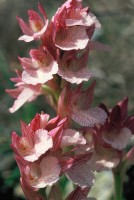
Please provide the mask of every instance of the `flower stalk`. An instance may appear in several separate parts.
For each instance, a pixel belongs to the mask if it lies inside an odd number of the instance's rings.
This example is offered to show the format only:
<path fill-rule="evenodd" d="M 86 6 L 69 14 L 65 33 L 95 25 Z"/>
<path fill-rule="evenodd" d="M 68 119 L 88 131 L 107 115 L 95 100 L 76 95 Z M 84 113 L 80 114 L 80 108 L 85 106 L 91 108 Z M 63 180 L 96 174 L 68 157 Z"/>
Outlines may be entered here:
<path fill-rule="evenodd" d="M 133 159 L 134 150 L 126 157 L 123 153 L 134 131 L 134 116 L 127 117 L 128 98 L 126 97 L 110 110 L 104 104 L 91 108 L 94 96 L 94 91 L 96 84 L 95 80 L 85 89 L 84 82 L 93 78 L 93 74 L 87 66 L 90 51 L 95 50 L 102 50 L 109 51 L 109 47 L 98 42 L 94 41 L 92 37 L 96 29 L 101 27 L 99 22 L 92 12 L 90 14 L 90 9 L 82 6 L 82 0 L 67 0 L 57 11 L 50 21 L 48 19 L 44 9 L 39 2 L 38 6 L 41 16 L 36 12 L 32 10 L 28 10 L 29 20 L 29 24 L 25 23 L 22 18 L 16 17 L 22 30 L 23 34 L 19 39 L 28 42 L 40 40 L 40 46 L 36 49 L 31 49 L 29 58 L 24 57 L 19 59 L 22 68 L 21 71 L 16 71 L 17 77 L 11 79 L 15 84 L 16 89 L 10 89 L 6 90 L 15 100 L 13 106 L 8 110 L 13 113 L 26 103 L 34 100 L 40 95 L 46 96 L 49 103 L 55 110 L 56 116 L 53 118 L 43 112 L 35 116 L 28 125 L 21 121 L 21 137 L 16 132 L 12 132 L 12 142 L 11 146 L 15 154 L 15 158 L 20 170 L 21 180 L 20 178 L 22 188 L 27 199 L 32 200 L 41 200 L 52 199 L 57 200 L 62 199 L 62 194 L 56 185 L 60 179 L 62 175 L 66 175 L 77 187 L 67 196 L 66 200 L 90 200 L 95 198 L 88 198 L 87 196 L 90 189 L 94 183 L 95 173 L 107 170 L 112 170 L 114 179 L 115 189 L 115 200 L 123 200 L 122 193 L 123 178 L 125 171 L 125 164 L 121 164 L 124 158 Z M 49 195 L 44 193 L 47 187 L 51 187 Z"/>
<path fill-rule="evenodd" d="M 45 84 L 43 86 L 42 84 L 42 89 L 43 89 L 45 93 L 50 94 L 53 98 L 56 104 L 58 104 L 59 96 L 60 96 L 60 92 L 56 91 L 49 86 Z"/>
<path fill-rule="evenodd" d="M 123 200 L 123 193 L 122 195 L 123 191 L 123 187 L 122 189 L 123 184 L 122 179 L 121 172 L 117 171 L 119 172 L 113 171 L 114 185 L 114 200 Z"/>

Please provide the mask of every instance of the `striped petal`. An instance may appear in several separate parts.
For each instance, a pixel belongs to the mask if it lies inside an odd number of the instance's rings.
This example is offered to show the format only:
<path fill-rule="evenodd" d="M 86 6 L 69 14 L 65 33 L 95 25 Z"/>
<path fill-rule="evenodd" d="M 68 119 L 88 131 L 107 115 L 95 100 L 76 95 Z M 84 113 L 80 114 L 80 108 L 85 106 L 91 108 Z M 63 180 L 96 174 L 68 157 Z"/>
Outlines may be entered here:
<path fill-rule="evenodd" d="M 58 65 L 55 61 L 53 62 L 52 62 L 50 66 L 38 69 L 39 70 L 34 70 L 30 69 L 32 70 L 23 71 L 22 75 L 22 79 L 25 83 L 35 85 L 39 83 L 39 84 L 43 84 L 43 83 L 47 82 L 47 81 L 52 79 L 54 74 L 56 74 L 58 70 Z"/>
<path fill-rule="evenodd" d="M 67 171 L 67 176 L 76 184 L 83 188 L 86 187 L 91 187 L 93 185 L 94 181 L 94 176 L 93 172 L 92 172 L 90 167 L 87 163 L 83 162 L 79 163 L 78 164 L 73 166 L 72 168 Z"/>
<path fill-rule="evenodd" d="M 73 27 L 72 27 L 68 29 L 66 37 L 63 39 L 62 40 L 62 36 L 63 38 L 62 33 L 58 33 L 60 34 L 56 37 L 55 45 L 56 43 L 56 46 L 63 50 L 68 51 L 68 50 L 72 50 L 75 49 L 73 50 L 83 49 L 87 46 L 89 39 L 87 35 L 86 31 L 83 27 L 77 26 Z"/>
<path fill-rule="evenodd" d="M 36 188 L 43 188 L 47 186 L 51 186 L 57 181 L 58 181 L 61 169 L 58 161 L 57 158 L 50 156 L 52 157 L 46 157 L 42 159 L 40 163 L 41 175 L 40 179 L 35 183 L 34 184 L 33 186 Z"/>
<path fill-rule="evenodd" d="M 131 131 L 129 130 L 131 129 L 129 129 L 125 127 L 124 129 L 123 127 L 119 133 L 117 131 L 109 132 L 103 132 L 102 136 L 105 142 L 109 144 L 114 148 L 120 150 L 124 149 L 127 145 L 132 135 Z"/>
<path fill-rule="evenodd" d="M 58 73 L 62 78 L 69 82 L 73 84 L 74 83 L 79 84 L 84 81 L 88 81 L 92 76 L 92 74 L 89 70 L 89 69 L 85 67 L 85 68 L 82 69 L 77 71 L 73 71 L 67 68 L 61 68 L 63 67 L 59 68 Z"/>
<path fill-rule="evenodd" d="M 73 112 L 71 116 L 74 121 L 83 126 L 94 127 L 94 125 L 99 124 L 104 124 L 105 121 L 107 117 L 107 114 L 103 111 L 104 110 L 98 107 L 95 107 L 97 108 L 93 108 L 88 110 L 82 110 L 75 108 L 74 107 Z"/>

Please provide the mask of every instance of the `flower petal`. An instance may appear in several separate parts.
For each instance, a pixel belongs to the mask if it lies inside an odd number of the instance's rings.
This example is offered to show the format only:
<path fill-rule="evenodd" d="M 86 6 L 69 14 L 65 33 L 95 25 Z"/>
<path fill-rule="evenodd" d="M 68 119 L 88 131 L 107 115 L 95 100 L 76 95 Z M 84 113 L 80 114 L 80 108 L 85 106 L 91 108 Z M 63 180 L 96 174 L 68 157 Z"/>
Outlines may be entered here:
<path fill-rule="evenodd" d="M 21 177 L 20 181 L 22 189 L 27 199 L 30 200 L 30 199 L 33 200 L 46 200 L 46 199 L 42 197 L 44 196 L 42 196 L 36 191 L 31 187 L 29 186 L 25 180 L 26 179 L 22 179 Z"/>
<path fill-rule="evenodd" d="M 53 74 L 56 74 L 58 70 L 58 64 L 54 61 L 50 64 L 52 65 L 46 66 L 48 67 L 41 68 L 37 70 L 34 70 L 30 69 L 32 70 L 23 71 L 22 75 L 22 79 L 25 83 L 35 85 L 39 83 L 40 84 L 42 84 L 53 78 Z"/>
<path fill-rule="evenodd" d="M 119 155 L 117 151 L 111 148 L 105 148 L 98 146 L 98 151 L 97 151 L 93 153 L 91 158 L 88 163 L 91 169 L 93 169 L 99 172 L 99 171 L 108 170 L 109 170 L 117 166 L 118 165 L 120 160 Z"/>
<path fill-rule="evenodd" d="M 131 131 L 133 135 L 134 133 L 134 115 L 133 115 L 129 117 L 128 117 L 124 124 L 124 126 L 128 127 Z"/>
<path fill-rule="evenodd" d="M 34 145 L 35 152 L 38 158 L 43 154 L 49 149 L 52 148 L 53 144 L 52 138 L 48 135 L 48 131 L 41 129 L 40 129 L 36 131 L 34 137 L 35 147 Z"/>
<path fill-rule="evenodd" d="M 80 70 L 76 71 L 73 71 L 67 68 L 59 68 L 58 73 L 62 78 L 69 82 L 73 84 L 74 83 L 79 84 L 84 81 L 88 81 L 92 76 L 92 74 L 89 70 L 88 68 L 84 68 Z"/>
<path fill-rule="evenodd" d="M 23 156 L 24 160 L 31 162 L 33 162 L 37 160 L 38 158 L 38 156 L 37 156 L 35 151 L 33 149 L 30 153 L 29 151 L 29 155 Z"/>
<path fill-rule="evenodd" d="M 107 115 L 104 110 L 98 107 L 95 108 L 93 108 L 89 110 L 80 110 L 76 108 L 73 109 L 73 112 L 71 116 L 74 121 L 83 126 L 94 127 L 95 124 L 104 124 L 105 121 L 107 117 Z"/>
<path fill-rule="evenodd" d="M 123 127 L 119 133 L 117 131 L 109 132 L 110 133 L 106 132 L 104 132 L 103 131 L 102 136 L 105 142 L 109 144 L 114 148 L 120 150 L 124 149 L 128 143 L 132 135 L 131 131 L 129 130 L 131 129 L 129 129 L 125 127 L 124 129 Z"/>
<path fill-rule="evenodd" d="M 80 134 L 78 131 L 71 129 L 66 129 L 63 133 L 62 141 L 61 142 L 61 146 L 64 147 L 72 145 L 81 144 L 86 144 L 86 142 L 85 138 L 81 135 Z"/>
<path fill-rule="evenodd" d="M 20 36 L 18 40 L 21 40 L 26 42 L 30 42 L 34 40 L 34 37 L 33 36 L 23 35 L 21 36 Z"/>
<path fill-rule="evenodd" d="M 90 168 L 90 167 L 87 163 L 83 162 L 79 163 L 78 164 L 73 166 L 72 168 L 67 171 L 67 176 L 76 184 L 83 188 L 86 187 L 91 187 L 93 185 L 94 181 L 94 175 Z"/>
<path fill-rule="evenodd" d="M 19 23 L 21 29 L 23 33 L 27 35 L 31 35 L 32 37 L 32 31 L 28 25 L 26 24 L 22 18 L 19 18 L 18 16 L 16 17 Z"/>
<path fill-rule="evenodd" d="M 20 93 L 18 97 L 14 102 L 13 106 L 8 110 L 12 113 L 14 113 L 16 111 L 25 103 L 34 95 L 34 91 L 29 88 L 24 88 L 24 90 Z"/>
<path fill-rule="evenodd" d="M 43 188 L 49 185 L 50 186 L 52 186 L 59 178 L 60 173 L 61 169 L 58 161 L 57 158 L 56 158 L 52 156 L 48 157 L 45 157 L 41 160 L 40 165 L 42 175 L 41 177 L 35 185 L 34 183 L 34 187 L 37 188 Z"/>
<path fill-rule="evenodd" d="M 63 40 L 62 38 L 62 34 L 58 36 L 57 37 L 55 42 L 56 46 L 63 50 L 71 50 L 75 49 L 76 50 L 80 49 L 84 49 L 88 43 L 89 39 L 87 35 L 86 31 L 83 27 L 77 26 L 73 27 L 72 27 L 68 29 L 66 37 Z"/>
<path fill-rule="evenodd" d="M 89 44 L 89 49 L 92 50 L 98 50 L 103 51 L 101 50 L 106 51 L 111 51 L 111 47 L 109 45 L 103 44 L 97 41 L 90 41 Z"/>

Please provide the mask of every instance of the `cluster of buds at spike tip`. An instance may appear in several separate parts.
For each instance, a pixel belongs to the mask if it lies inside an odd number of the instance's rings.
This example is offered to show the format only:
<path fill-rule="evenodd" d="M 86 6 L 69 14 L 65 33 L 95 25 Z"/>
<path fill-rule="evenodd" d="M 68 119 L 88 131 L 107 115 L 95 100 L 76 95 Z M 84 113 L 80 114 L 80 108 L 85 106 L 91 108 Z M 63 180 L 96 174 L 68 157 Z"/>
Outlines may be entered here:
<path fill-rule="evenodd" d="M 50 115 L 42 113 L 37 115 L 33 119 L 28 125 L 21 121 L 21 129 L 22 135 L 18 136 L 16 132 L 12 132 L 12 142 L 11 146 L 15 154 L 15 158 L 20 170 L 21 177 L 20 182 L 25 195 L 30 200 L 45 200 L 47 199 L 62 200 L 62 197 L 58 191 L 56 184 L 62 175 L 66 175 L 67 178 L 72 180 L 78 187 L 66 197 L 66 200 L 90 200 L 95 199 L 87 197 L 89 191 L 94 182 L 95 172 L 112 169 L 118 166 L 124 159 L 133 162 L 134 149 L 133 149 L 125 156 L 124 150 L 128 144 L 131 137 L 134 132 L 134 116 L 127 117 L 127 107 L 128 99 L 126 98 L 109 111 L 105 105 L 101 104 L 93 108 L 91 107 L 93 100 L 96 81 L 93 80 L 91 84 L 84 90 L 83 82 L 93 78 L 93 73 L 87 68 L 88 58 L 91 50 L 102 50 L 109 51 L 110 47 L 93 40 L 92 37 L 96 29 L 100 28 L 100 24 L 96 17 L 90 12 L 89 8 L 82 7 L 82 0 L 67 0 L 57 11 L 49 22 L 43 7 L 39 4 L 37 5 L 42 16 L 32 10 L 28 10 L 29 20 L 29 24 L 25 23 L 22 18 L 16 17 L 24 35 L 18 39 L 28 42 L 40 40 L 40 46 L 36 49 L 31 49 L 29 58 L 24 57 L 19 59 L 22 69 L 21 71 L 16 70 L 17 77 L 11 79 L 15 84 L 16 88 L 6 90 L 15 100 L 13 106 L 8 110 L 12 113 L 16 111 L 25 103 L 35 100 L 38 96 L 44 94 L 50 96 L 49 102 L 56 111 L 56 117 L 49 119 Z M 49 197 L 44 197 L 40 194 L 40 190 L 48 186 L 52 186 Z"/>

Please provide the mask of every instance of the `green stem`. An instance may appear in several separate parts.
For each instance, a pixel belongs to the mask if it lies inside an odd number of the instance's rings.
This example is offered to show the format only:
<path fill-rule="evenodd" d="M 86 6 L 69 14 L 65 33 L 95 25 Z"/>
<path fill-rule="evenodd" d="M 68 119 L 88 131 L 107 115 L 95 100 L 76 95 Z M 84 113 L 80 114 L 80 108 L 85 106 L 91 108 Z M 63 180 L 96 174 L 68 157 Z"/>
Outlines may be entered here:
<path fill-rule="evenodd" d="M 57 91 L 56 91 L 50 87 L 44 84 L 43 86 L 42 84 L 42 89 L 49 94 L 52 95 L 52 96 L 57 104 L 59 97 L 60 93 Z"/>
<path fill-rule="evenodd" d="M 113 171 L 114 183 L 114 200 L 123 200 L 122 191 L 122 177 L 120 172 Z"/>
<path fill-rule="evenodd" d="M 43 189 L 45 188 L 41 189 L 40 188 L 40 193 L 44 198 L 44 200 L 47 200 L 46 189 L 47 188 Z"/>
<path fill-rule="evenodd" d="M 129 166 L 129 162 L 128 164 L 127 160 L 124 159 L 116 168 L 114 168 L 112 172 L 113 172 L 114 184 L 114 200 L 121 200 L 125 199 L 123 197 L 123 179 L 127 169 Z"/>

